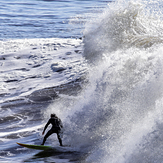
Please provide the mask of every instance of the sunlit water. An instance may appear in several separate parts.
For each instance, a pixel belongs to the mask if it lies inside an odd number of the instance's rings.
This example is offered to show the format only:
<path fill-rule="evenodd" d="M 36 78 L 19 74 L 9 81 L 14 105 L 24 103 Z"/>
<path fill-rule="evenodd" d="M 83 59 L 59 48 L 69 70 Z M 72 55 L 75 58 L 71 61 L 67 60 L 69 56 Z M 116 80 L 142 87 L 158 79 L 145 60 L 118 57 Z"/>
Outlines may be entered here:
<path fill-rule="evenodd" d="M 1 147 L 0 156 L 1 162 L 54 162 L 111 163 L 143 163 L 154 162 L 158 163 L 163 162 L 163 147 L 162 143 L 163 139 L 163 88 L 162 84 L 163 74 L 163 50 L 162 46 L 163 36 L 162 9 L 163 4 L 162 1 L 125 1 L 121 0 L 116 2 L 96 1 L 15 1 L 11 1 L 3 2 L 0 10 L 2 22 L 0 29 L 2 29 L 0 46 L 1 50 L 0 63 L 0 123 L 0 141 Z M 55 149 L 48 151 L 37 151 L 20 147 L 15 143 L 18 142 L 32 144 L 41 144 L 43 138 L 41 132 L 51 113 L 56 113 L 62 120 L 64 125 L 63 144 L 67 146 L 60 150 L 56 135 L 51 136 L 47 141 L 45 145 L 52 145 Z"/>
<path fill-rule="evenodd" d="M 77 38 L 83 36 L 82 32 L 84 28 L 84 25 L 88 18 L 93 18 L 95 15 L 95 13 L 101 12 L 104 7 L 106 6 L 107 2 L 101 1 L 93 1 L 71 0 L 30 0 L 24 1 L 26 0 L 1 0 L 0 5 L 0 23 L 1 21 L 0 30 L 0 39 L 16 38 L 59 38 L 57 37 L 64 38 Z"/>

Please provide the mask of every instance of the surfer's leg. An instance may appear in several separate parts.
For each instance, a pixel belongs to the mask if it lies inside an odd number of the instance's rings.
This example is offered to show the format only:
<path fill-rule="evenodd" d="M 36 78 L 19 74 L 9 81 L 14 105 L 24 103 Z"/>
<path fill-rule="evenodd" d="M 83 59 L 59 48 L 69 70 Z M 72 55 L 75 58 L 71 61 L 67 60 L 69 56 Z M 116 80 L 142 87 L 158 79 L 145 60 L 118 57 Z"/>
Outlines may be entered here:
<path fill-rule="evenodd" d="M 40 145 L 44 145 L 44 144 L 46 140 L 50 135 L 54 133 L 52 130 L 49 130 L 46 134 L 43 140 L 43 143 Z"/>
<path fill-rule="evenodd" d="M 61 147 L 62 145 L 63 147 L 62 143 L 62 140 L 60 134 L 60 132 L 57 132 L 57 136 Z"/>

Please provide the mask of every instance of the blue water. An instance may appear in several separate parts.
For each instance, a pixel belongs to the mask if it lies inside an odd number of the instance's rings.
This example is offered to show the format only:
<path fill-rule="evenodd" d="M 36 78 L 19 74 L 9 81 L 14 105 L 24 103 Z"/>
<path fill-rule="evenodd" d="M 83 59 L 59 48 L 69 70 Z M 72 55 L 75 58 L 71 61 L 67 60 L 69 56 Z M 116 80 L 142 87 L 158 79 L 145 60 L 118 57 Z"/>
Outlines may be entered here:
<path fill-rule="evenodd" d="M 63 85 L 65 85 L 63 91 L 61 86 L 61 93 L 69 95 L 77 94 L 82 76 L 85 74 L 85 67 L 82 55 L 82 44 L 79 38 L 83 37 L 86 23 L 95 18 L 107 6 L 108 2 L 100 0 L 101 1 L 65 0 L 1 0 L 0 3 L 0 115 L 0 143 L 1 147 L 0 152 L 0 162 L 45 162 L 67 162 L 74 159 L 74 162 L 81 160 L 83 160 L 83 153 L 69 148 L 57 153 L 55 151 L 42 152 L 20 148 L 15 142 L 19 142 L 33 144 L 41 144 L 42 138 L 43 138 L 41 134 L 43 126 L 49 117 L 50 112 L 58 112 L 59 108 L 52 111 L 49 111 L 49 106 L 53 104 L 55 98 L 53 89 L 52 87 Z M 53 135 L 46 145 L 58 146 L 58 142 L 54 136 Z M 65 110 L 59 116 L 63 121 L 68 116 Z M 38 90 L 42 91 L 40 93 L 31 95 Z M 76 80 L 80 80 L 76 84 L 70 83 Z M 65 103 L 63 102 L 59 101 L 60 106 Z M 50 89 L 47 93 L 43 91 Z M 60 69 L 62 72 L 55 72 Z M 46 117 L 44 113 L 49 113 Z M 33 96 L 36 100 L 33 101 Z M 65 140 L 63 144 L 66 144 Z"/>
<path fill-rule="evenodd" d="M 78 38 L 83 36 L 82 31 L 83 33 L 84 24 L 88 21 L 90 17 L 92 18 L 94 13 L 102 12 L 102 9 L 107 6 L 107 2 L 102 0 L 98 1 L 94 0 L 91 1 L 75 0 L 27 0 L 0 0 L 0 39 L 7 39 L 30 38 L 52 38 L 56 37 L 63 38 Z"/>
<path fill-rule="evenodd" d="M 0 6 L 0 118 L 0 162 L 36 162 L 40 163 L 49 162 L 65 163 L 69 162 L 80 163 L 163 163 L 163 63 L 163 15 L 162 8 L 163 4 L 162 0 L 118 0 L 114 2 L 106 1 L 59 0 L 8 1 L 1 1 Z M 32 144 L 41 144 L 43 139 L 42 132 L 44 126 L 48 120 L 51 113 L 56 113 L 63 122 L 64 129 L 63 136 L 63 143 L 67 147 L 60 148 L 55 134 L 48 138 L 46 145 L 52 145 L 55 149 L 48 151 L 39 151 L 23 148 L 17 145 L 16 142 Z"/>

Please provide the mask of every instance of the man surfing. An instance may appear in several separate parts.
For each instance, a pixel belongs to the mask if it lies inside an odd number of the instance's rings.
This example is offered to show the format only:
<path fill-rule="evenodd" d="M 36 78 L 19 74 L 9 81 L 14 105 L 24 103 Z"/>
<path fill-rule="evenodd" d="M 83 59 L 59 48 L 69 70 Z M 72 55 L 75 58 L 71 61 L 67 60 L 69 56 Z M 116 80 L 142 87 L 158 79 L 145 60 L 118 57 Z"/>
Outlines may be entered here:
<path fill-rule="evenodd" d="M 45 126 L 43 131 L 42 134 L 43 136 L 44 134 L 44 133 L 49 124 L 52 124 L 52 128 L 48 131 L 44 137 L 43 141 L 41 145 L 45 145 L 44 144 L 46 140 L 51 134 L 56 133 L 61 147 L 62 145 L 63 147 L 61 136 L 62 132 L 61 130 L 63 127 L 61 120 L 55 115 L 57 114 L 51 114 L 51 117 Z"/>

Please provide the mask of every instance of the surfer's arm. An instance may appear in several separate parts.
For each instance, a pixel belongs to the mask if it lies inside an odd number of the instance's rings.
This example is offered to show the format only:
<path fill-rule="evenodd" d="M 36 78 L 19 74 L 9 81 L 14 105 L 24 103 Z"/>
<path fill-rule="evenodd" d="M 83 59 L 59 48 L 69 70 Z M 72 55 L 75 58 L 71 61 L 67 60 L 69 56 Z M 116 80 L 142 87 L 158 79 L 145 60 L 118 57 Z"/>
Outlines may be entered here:
<path fill-rule="evenodd" d="M 61 128 L 63 128 L 63 124 L 61 120 L 60 119 L 60 124 Z"/>
<path fill-rule="evenodd" d="M 61 120 L 59 118 L 59 125 L 60 129 L 63 128 L 63 124 Z"/>
<path fill-rule="evenodd" d="M 44 134 L 44 133 L 49 124 L 50 124 L 50 119 L 45 126 L 43 131 L 42 134 L 43 136 Z"/>

